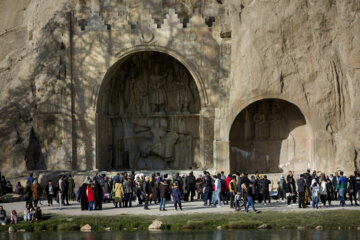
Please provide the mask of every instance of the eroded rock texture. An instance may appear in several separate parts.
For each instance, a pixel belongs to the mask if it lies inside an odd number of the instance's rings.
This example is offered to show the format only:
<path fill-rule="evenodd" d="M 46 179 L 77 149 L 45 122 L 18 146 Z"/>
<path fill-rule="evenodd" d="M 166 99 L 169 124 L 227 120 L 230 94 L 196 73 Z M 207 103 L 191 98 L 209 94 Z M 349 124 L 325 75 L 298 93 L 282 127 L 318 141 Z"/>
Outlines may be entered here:
<path fill-rule="evenodd" d="M 122 74 L 120 66 L 130 57 L 140 52 L 166 53 L 170 62 L 180 62 L 192 82 L 164 88 L 147 90 L 142 105 L 137 94 L 132 97 L 136 103 L 126 103 L 131 109 L 149 117 L 167 119 L 163 130 L 164 137 L 174 130 L 191 140 L 191 156 L 187 157 L 186 144 L 179 146 L 179 138 L 173 143 L 186 167 L 193 162 L 193 168 L 219 170 L 240 170 L 253 171 L 257 165 L 248 169 L 242 156 L 249 156 L 246 161 L 256 158 L 256 163 L 262 165 L 271 164 L 263 171 L 278 172 L 294 169 L 300 172 L 306 167 L 329 171 L 343 169 L 349 173 L 360 166 L 360 24 L 360 2 L 356 0 L 221 0 L 170 0 L 117 0 L 51 0 L 1 0 L 0 8 L 0 171 L 13 175 L 29 170 L 48 170 L 71 169 L 77 170 L 104 169 L 133 166 L 131 162 L 121 162 L 121 157 L 129 159 L 121 148 L 127 148 L 119 137 L 127 128 L 114 122 L 126 116 L 121 97 L 112 91 L 117 88 L 129 96 L 125 102 L 131 100 L 131 94 L 119 87 L 131 78 L 131 73 Z M 143 151 L 133 149 L 132 156 L 143 152 L 162 163 L 166 150 L 157 150 L 163 141 L 150 131 L 147 137 L 153 143 Z M 286 122 L 284 129 L 260 127 L 275 120 L 267 101 L 285 101 L 280 115 L 275 121 Z M 190 124 L 171 126 L 171 114 L 189 114 L 196 116 Z M 147 64 L 148 74 L 138 73 L 133 75 L 148 76 L 144 81 L 161 76 L 156 68 L 139 57 L 138 64 Z M 231 136 L 242 136 L 240 140 L 250 141 L 237 147 L 237 152 L 230 149 L 235 145 Z M 281 147 L 276 157 L 270 141 L 270 132 Z M 170 112 L 162 104 L 166 95 L 171 94 Z M 301 116 L 292 119 L 292 107 L 298 109 Z M 181 94 L 181 86 L 188 86 L 192 91 Z M 143 145 L 140 138 L 133 138 L 134 146 Z M 259 135 L 266 144 L 256 148 Z M 158 82 L 170 82 L 168 73 Z M 153 124 L 146 120 L 132 120 L 146 125 Z M 154 165 L 145 161 L 139 168 Z M 199 102 L 187 102 L 196 95 Z M 110 105 L 100 99 L 109 97 Z M 186 168 L 180 164 L 169 168 Z M 256 114 L 261 108 L 264 116 Z M 195 129 L 189 133 L 188 125 Z M 287 124 L 299 121 L 291 127 Z M 237 116 L 244 119 L 238 123 Z M 166 72 L 175 68 L 171 65 Z M 145 107 L 150 111 L 143 114 Z M 258 107 L 251 110 L 251 104 Z"/>

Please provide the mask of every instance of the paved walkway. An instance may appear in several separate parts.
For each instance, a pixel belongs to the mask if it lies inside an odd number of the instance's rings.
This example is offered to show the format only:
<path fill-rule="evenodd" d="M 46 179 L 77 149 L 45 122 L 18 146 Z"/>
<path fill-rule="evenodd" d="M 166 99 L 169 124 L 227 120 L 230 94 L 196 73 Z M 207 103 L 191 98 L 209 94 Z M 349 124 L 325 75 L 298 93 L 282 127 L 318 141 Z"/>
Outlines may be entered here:
<path fill-rule="evenodd" d="M 114 204 L 110 203 L 103 204 L 103 211 L 82 211 L 79 202 L 70 202 L 70 206 L 64 206 L 60 211 L 58 204 L 56 204 L 52 207 L 47 207 L 47 201 L 42 201 L 43 205 L 40 206 L 44 214 L 45 213 L 73 216 L 103 215 L 103 216 L 127 214 L 134 215 L 158 215 L 158 216 L 179 214 L 181 211 L 175 211 L 174 205 L 171 203 L 167 203 L 166 207 L 168 211 L 159 211 L 159 205 L 155 205 L 153 204 L 149 206 L 150 210 L 144 210 L 143 206 L 138 206 L 135 201 L 132 208 L 114 208 Z M 255 204 L 256 210 L 267 211 L 280 211 L 284 212 L 305 211 L 325 211 L 342 209 L 349 210 L 360 210 L 360 206 L 352 206 L 348 205 L 344 208 L 340 207 L 338 201 L 334 201 L 332 206 L 315 210 L 311 208 L 299 209 L 297 204 L 293 204 L 288 207 L 286 202 L 277 201 L 273 201 L 271 205 L 264 206 L 263 204 Z M 181 213 L 185 214 L 202 213 L 223 213 L 234 212 L 234 210 L 229 208 L 229 204 L 221 207 L 207 207 L 203 206 L 203 202 L 196 201 L 194 202 L 187 202 L 183 203 L 183 210 Z M 5 203 L 1 204 L 10 216 L 11 210 L 16 210 L 20 216 L 22 215 L 25 208 L 25 202 L 15 202 L 11 203 Z"/>

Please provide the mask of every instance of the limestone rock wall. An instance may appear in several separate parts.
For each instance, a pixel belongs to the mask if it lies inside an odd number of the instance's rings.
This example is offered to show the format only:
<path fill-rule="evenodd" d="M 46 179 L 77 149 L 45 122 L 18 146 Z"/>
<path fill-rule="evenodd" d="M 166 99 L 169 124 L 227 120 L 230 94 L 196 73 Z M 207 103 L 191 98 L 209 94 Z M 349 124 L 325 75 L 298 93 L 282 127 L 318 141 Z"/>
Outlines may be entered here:
<path fill-rule="evenodd" d="M 360 52 L 360 2 L 356 0 L 221 0 L 198 1 L 194 0 L 126 0 L 120 1 L 98 0 L 85 1 L 81 0 L 1 0 L 0 5 L 0 171 L 13 175 L 29 170 L 63 170 L 70 169 L 87 170 L 96 168 L 96 145 L 101 129 L 96 127 L 96 105 L 103 81 L 111 72 L 115 63 L 133 52 L 144 50 L 162 51 L 178 59 L 195 78 L 201 100 L 200 127 L 200 142 L 201 168 L 230 169 L 229 139 L 231 127 L 237 115 L 250 104 L 258 100 L 269 98 L 283 99 L 297 106 L 304 116 L 311 132 L 309 167 L 323 170 L 344 169 L 349 172 L 360 166 Z"/>

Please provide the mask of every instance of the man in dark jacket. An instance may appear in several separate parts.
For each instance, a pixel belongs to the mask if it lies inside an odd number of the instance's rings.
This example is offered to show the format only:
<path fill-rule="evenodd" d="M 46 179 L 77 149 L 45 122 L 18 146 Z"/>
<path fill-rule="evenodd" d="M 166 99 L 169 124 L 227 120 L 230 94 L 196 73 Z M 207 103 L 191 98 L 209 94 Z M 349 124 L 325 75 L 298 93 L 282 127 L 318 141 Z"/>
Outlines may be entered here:
<path fill-rule="evenodd" d="M 245 183 L 246 187 L 249 187 L 250 181 L 248 177 L 248 174 L 246 173 L 242 173 L 240 179 L 238 188 L 241 189 L 241 186 L 244 182 Z"/>
<path fill-rule="evenodd" d="M 166 198 L 169 193 L 170 195 L 170 191 L 169 186 L 166 181 L 167 180 L 162 180 L 159 185 L 159 189 L 160 203 L 160 211 L 168 211 L 165 208 L 166 202 Z"/>
<path fill-rule="evenodd" d="M 148 206 L 150 194 L 151 194 L 151 188 L 149 180 L 149 177 L 147 176 L 146 175 L 145 180 L 142 187 L 143 194 L 145 202 L 144 208 L 145 210 L 149 210 Z"/>
<path fill-rule="evenodd" d="M 300 178 L 297 182 L 298 187 L 299 199 L 299 208 L 305 208 L 305 192 L 306 184 L 304 179 L 304 175 L 302 174 L 301 173 Z"/>
<path fill-rule="evenodd" d="M 183 182 L 182 178 L 181 178 L 179 173 L 176 173 L 176 175 L 174 179 L 174 183 L 176 181 L 178 183 L 179 189 L 182 193 L 183 191 Z"/>
<path fill-rule="evenodd" d="M 189 175 L 190 176 L 187 176 L 185 180 L 186 187 L 187 193 L 186 198 L 187 200 L 190 195 L 191 192 L 191 202 L 193 201 L 195 193 L 196 180 L 195 175 L 194 177 L 192 170 Z"/>
<path fill-rule="evenodd" d="M 213 188 L 212 184 L 212 180 L 210 175 L 211 174 L 207 173 L 205 179 L 205 193 L 204 202 L 204 206 L 207 206 L 207 202 L 209 199 L 209 206 L 211 205 L 212 195 Z"/>
<path fill-rule="evenodd" d="M 130 182 L 127 177 L 122 178 L 124 179 L 123 185 L 124 191 L 125 207 L 132 207 L 132 201 L 131 199 L 133 190 Z"/>
<path fill-rule="evenodd" d="M 52 180 L 49 180 L 48 184 L 45 188 L 45 191 L 47 196 L 48 202 L 48 206 L 53 206 L 53 199 L 55 195 L 55 189 L 52 183 Z"/>
<path fill-rule="evenodd" d="M 339 182 L 340 176 L 339 178 L 338 172 L 335 172 L 335 176 L 332 176 L 332 180 L 331 178 L 333 188 L 333 192 L 334 192 L 333 196 L 334 200 L 338 200 L 338 192 L 336 188 Z"/>
<path fill-rule="evenodd" d="M 266 205 L 266 201 L 267 199 L 270 205 L 271 202 L 270 194 L 269 190 L 269 187 L 271 183 L 271 181 L 267 179 L 267 175 L 264 175 L 264 179 L 262 181 L 263 199 L 264 205 Z"/>

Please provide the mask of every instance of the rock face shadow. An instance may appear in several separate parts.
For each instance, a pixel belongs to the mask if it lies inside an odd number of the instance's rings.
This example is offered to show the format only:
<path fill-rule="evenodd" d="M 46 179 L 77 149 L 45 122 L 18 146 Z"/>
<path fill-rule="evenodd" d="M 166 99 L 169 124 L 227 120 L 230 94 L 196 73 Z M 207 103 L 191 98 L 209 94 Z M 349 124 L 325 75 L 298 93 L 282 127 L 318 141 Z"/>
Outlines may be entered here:
<path fill-rule="evenodd" d="M 306 162 L 310 153 L 310 140 L 306 121 L 303 115 L 296 106 L 286 101 L 277 99 L 265 99 L 253 103 L 240 112 L 233 124 L 230 133 L 230 162 L 232 171 L 244 171 L 249 173 L 253 173 L 257 171 L 264 173 L 278 173 L 290 169 L 298 168 L 303 169 L 307 167 Z"/>

